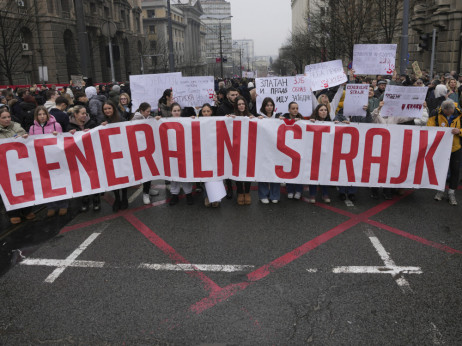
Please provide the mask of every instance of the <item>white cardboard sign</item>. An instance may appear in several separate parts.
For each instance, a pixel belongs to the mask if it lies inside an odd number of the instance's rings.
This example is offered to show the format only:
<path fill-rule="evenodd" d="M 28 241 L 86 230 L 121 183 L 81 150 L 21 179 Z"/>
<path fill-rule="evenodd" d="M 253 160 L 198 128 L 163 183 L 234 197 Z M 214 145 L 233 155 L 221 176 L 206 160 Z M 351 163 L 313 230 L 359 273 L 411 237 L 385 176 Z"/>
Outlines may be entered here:
<path fill-rule="evenodd" d="M 181 105 L 182 108 L 187 107 L 200 107 L 206 103 L 213 103 L 214 91 L 214 78 L 211 76 L 198 76 L 193 77 L 182 77 L 179 84 L 174 88 L 174 100 Z"/>
<path fill-rule="evenodd" d="M 368 105 L 369 84 L 347 84 L 345 90 L 345 95 L 343 112 L 344 116 L 366 116 L 366 112 L 363 108 L 364 105 Z"/>
<path fill-rule="evenodd" d="M 384 105 L 380 111 L 381 116 L 392 116 L 416 118 L 421 118 L 424 110 L 423 104 L 425 100 L 428 88 L 429 87 L 417 87 L 411 86 L 411 87 L 387 85 L 384 94 Z"/>
<path fill-rule="evenodd" d="M 296 102 L 299 107 L 299 111 L 302 116 L 307 117 L 311 116 L 312 112 L 312 94 L 310 91 L 310 85 L 307 78 L 303 76 L 297 77 L 289 76 L 291 77 L 276 77 L 258 78 L 256 79 L 257 101 L 257 111 L 261 108 L 264 98 L 271 97 L 275 103 L 275 113 L 287 113 L 289 104 L 292 102 Z"/>
<path fill-rule="evenodd" d="M 364 75 L 392 75 L 395 69 L 395 65 L 397 45 L 395 44 L 355 44 L 353 52 L 353 60 L 352 67 L 355 71 L 355 74 Z"/>
<path fill-rule="evenodd" d="M 347 77 L 344 71 L 343 65 L 341 60 L 336 60 L 334 61 L 324 62 L 305 66 L 305 74 L 310 82 L 312 91 L 315 91 L 330 88 L 347 82 Z"/>

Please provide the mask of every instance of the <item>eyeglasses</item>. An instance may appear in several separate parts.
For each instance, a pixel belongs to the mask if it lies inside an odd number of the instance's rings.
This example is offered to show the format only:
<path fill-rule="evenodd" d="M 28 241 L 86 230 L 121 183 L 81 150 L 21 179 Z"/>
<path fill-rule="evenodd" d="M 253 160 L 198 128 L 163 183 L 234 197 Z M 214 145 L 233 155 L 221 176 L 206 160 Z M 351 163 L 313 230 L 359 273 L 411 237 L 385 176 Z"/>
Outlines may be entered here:
<path fill-rule="evenodd" d="M 120 100 L 127 100 L 127 98 L 120 98 Z"/>

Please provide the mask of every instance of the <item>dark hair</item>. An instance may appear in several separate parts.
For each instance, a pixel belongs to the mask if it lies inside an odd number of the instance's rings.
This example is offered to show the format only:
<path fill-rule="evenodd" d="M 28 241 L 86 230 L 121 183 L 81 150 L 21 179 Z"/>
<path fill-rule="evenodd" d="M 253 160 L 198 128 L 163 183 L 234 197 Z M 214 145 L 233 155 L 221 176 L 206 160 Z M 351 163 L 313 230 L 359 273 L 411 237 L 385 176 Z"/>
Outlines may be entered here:
<path fill-rule="evenodd" d="M 74 100 L 78 100 L 81 97 L 86 97 L 86 94 L 83 92 L 82 92 L 78 91 L 80 92 L 75 92 L 74 95 Z"/>
<path fill-rule="evenodd" d="M 31 95 L 28 95 L 24 96 L 23 100 L 25 101 L 23 102 L 30 103 L 34 103 L 32 104 L 37 105 L 37 102 L 35 98 Z"/>
<path fill-rule="evenodd" d="M 298 103 L 293 101 L 294 102 L 290 102 L 288 106 L 289 111 L 290 109 L 290 107 L 294 104 L 298 105 Z"/>
<path fill-rule="evenodd" d="M 0 108 L 0 117 L 4 112 L 8 112 L 10 115 L 11 117 L 11 113 L 7 106 L 3 106 L 1 107 Z"/>
<path fill-rule="evenodd" d="M 55 100 L 56 105 L 66 104 L 66 106 L 69 106 L 69 102 L 66 97 L 62 96 L 58 96 L 60 97 L 56 98 L 56 102 Z"/>
<path fill-rule="evenodd" d="M 18 97 L 23 98 L 24 93 L 26 92 L 26 89 L 22 88 L 17 88 L 16 92 L 18 96 Z"/>
<path fill-rule="evenodd" d="M 231 92 L 238 92 L 238 90 L 234 87 L 229 87 L 226 92 L 226 94 L 229 94 Z"/>
<path fill-rule="evenodd" d="M 178 103 L 172 103 L 170 109 L 171 107 L 171 112 L 175 106 L 177 106 L 181 109 L 179 110 L 182 110 L 181 105 Z"/>
<path fill-rule="evenodd" d="M 105 101 L 102 106 L 102 110 L 104 115 L 105 121 L 107 121 L 109 123 L 114 123 L 121 122 L 122 120 L 120 116 L 117 108 L 113 102 L 111 101 Z M 104 113 L 104 106 L 107 105 L 111 106 L 113 110 L 113 114 L 111 117 L 107 117 Z"/>
<path fill-rule="evenodd" d="M 315 109 L 311 117 L 312 119 L 324 121 L 331 121 L 331 120 L 328 108 L 325 104 L 318 104 L 318 105 Z M 319 115 L 319 109 L 324 106 L 325 108 L 326 106 L 327 114 L 326 118 L 322 119 Z"/>
<path fill-rule="evenodd" d="M 220 88 L 222 89 L 219 89 L 217 94 L 220 94 L 224 96 L 225 97 L 227 93 L 226 89 L 224 88 Z"/>
<path fill-rule="evenodd" d="M 150 104 L 146 102 L 144 102 L 140 104 L 138 110 L 135 112 L 143 111 L 143 112 L 147 110 L 148 108 L 152 108 Z"/>
<path fill-rule="evenodd" d="M 204 103 L 206 104 L 203 104 L 200 111 L 198 116 L 203 116 L 202 113 L 202 109 L 205 107 L 211 108 L 210 109 L 212 112 L 212 117 L 214 114 L 214 108 L 208 103 Z"/>
<path fill-rule="evenodd" d="M 170 97 L 172 93 L 172 89 L 166 89 L 166 91 L 165 89 L 161 98 L 160 98 L 158 102 L 164 104 L 168 103 L 167 102 L 167 97 Z"/>
<path fill-rule="evenodd" d="M 246 100 L 243 96 L 240 96 L 236 97 L 234 105 L 234 114 L 238 116 L 249 116 L 251 115 L 248 104 Z M 238 108 L 238 102 L 242 100 L 243 102 L 244 100 L 245 108 L 245 109 L 242 115 L 239 111 Z"/>
<path fill-rule="evenodd" d="M 266 110 L 265 109 L 268 104 L 268 103 L 272 103 L 273 107 L 273 113 L 275 110 L 275 104 L 272 98 L 268 97 L 266 97 L 263 101 L 260 109 L 260 113 L 266 116 L 267 116 Z"/>
<path fill-rule="evenodd" d="M 45 97 L 47 101 L 51 99 L 51 97 L 57 93 L 57 91 L 53 89 L 49 90 L 47 90 L 45 94 Z"/>

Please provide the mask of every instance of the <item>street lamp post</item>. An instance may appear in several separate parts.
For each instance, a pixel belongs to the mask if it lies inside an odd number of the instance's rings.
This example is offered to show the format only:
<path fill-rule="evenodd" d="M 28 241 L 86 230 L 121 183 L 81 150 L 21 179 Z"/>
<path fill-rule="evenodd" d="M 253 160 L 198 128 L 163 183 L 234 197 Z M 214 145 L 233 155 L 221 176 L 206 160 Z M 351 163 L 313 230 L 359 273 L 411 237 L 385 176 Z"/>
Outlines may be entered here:
<path fill-rule="evenodd" d="M 203 18 L 215 19 L 219 21 L 219 33 L 220 53 L 220 66 L 221 78 L 223 79 L 224 72 L 223 67 L 223 53 L 222 38 L 223 40 L 222 33 L 222 22 L 223 20 L 232 18 L 232 16 L 204 16 Z"/>
<path fill-rule="evenodd" d="M 173 31 L 172 26 L 171 11 L 170 0 L 167 0 L 168 30 L 169 39 L 168 43 L 169 53 L 169 64 L 170 72 L 174 72 L 175 70 L 174 54 L 173 49 Z"/>

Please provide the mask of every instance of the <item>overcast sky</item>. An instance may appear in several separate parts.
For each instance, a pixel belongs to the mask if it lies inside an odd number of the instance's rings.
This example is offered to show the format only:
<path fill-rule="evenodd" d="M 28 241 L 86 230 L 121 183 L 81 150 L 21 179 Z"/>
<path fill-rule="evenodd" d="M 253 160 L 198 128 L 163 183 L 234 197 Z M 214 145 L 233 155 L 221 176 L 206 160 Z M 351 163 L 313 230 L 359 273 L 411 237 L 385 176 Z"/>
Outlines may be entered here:
<path fill-rule="evenodd" d="M 253 39 L 255 46 L 255 55 L 278 55 L 278 50 L 290 34 L 291 26 L 291 11 L 290 0 L 227 0 L 231 3 L 232 19 L 232 33 L 233 39 Z"/>

